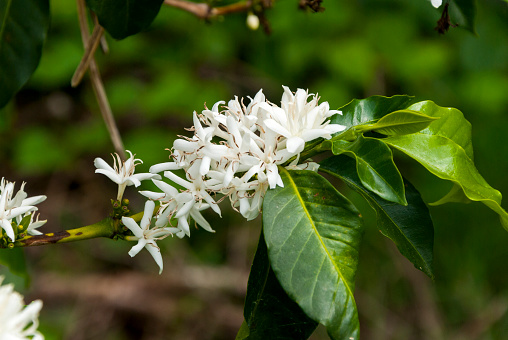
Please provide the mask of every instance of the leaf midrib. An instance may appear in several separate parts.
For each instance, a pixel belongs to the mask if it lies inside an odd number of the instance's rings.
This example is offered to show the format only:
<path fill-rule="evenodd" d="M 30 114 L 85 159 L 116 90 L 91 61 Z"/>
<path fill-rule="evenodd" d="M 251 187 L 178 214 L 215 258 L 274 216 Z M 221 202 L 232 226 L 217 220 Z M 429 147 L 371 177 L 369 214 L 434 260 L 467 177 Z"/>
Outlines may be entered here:
<path fill-rule="evenodd" d="M 331 261 L 337 273 L 344 283 L 347 288 L 349 295 L 352 296 L 353 294 L 350 288 L 349 283 L 344 277 L 336 263 L 332 259 L 332 257 L 322 239 L 308 211 L 295 183 L 292 178 L 288 170 L 284 168 L 280 167 L 282 171 L 286 172 L 291 185 L 294 189 L 296 197 L 298 198 L 305 213 L 321 244 L 327 255 L 327 256 Z"/>

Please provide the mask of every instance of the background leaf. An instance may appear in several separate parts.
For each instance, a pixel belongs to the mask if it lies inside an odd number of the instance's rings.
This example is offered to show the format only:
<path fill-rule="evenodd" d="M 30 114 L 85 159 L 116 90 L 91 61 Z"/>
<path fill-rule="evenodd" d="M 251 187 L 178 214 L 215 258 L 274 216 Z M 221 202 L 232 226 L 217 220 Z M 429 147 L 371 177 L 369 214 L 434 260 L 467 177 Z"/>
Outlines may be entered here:
<path fill-rule="evenodd" d="M 376 96 L 372 96 L 365 99 L 355 99 L 344 106 L 340 108 L 342 115 L 334 115 L 331 119 L 331 123 L 336 124 L 341 124 L 350 127 L 378 119 L 394 111 L 405 109 L 413 101 L 413 97 L 405 95 L 397 95 L 392 97 Z"/>
<path fill-rule="evenodd" d="M 15 248 L 11 249 L 0 249 L 0 265 L 4 266 L 13 274 L 23 279 L 25 283 L 25 286 L 27 286 L 30 280 L 27 270 L 26 266 L 26 262 L 24 254 L 24 250 L 21 248 Z"/>
<path fill-rule="evenodd" d="M 405 153 L 420 163 L 433 174 L 442 179 L 448 180 L 460 186 L 469 199 L 475 201 L 480 201 L 500 215 L 503 227 L 508 230 L 508 213 L 500 206 L 502 197 L 500 192 L 492 188 L 483 178 L 479 173 L 471 160 L 467 155 L 463 148 L 451 140 L 442 136 L 418 133 L 410 135 L 384 138 L 383 141 Z"/>
<path fill-rule="evenodd" d="M 0 108 L 4 107 L 8 102 L 21 88 L 28 80 L 37 67 L 41 56 L 42 47 L 46 37 L 49 24 L 49 0 L 0 0 Z"/>
<path fill-rule="evenodd" d="M 404 186 L 402 177 L 393 161 L 393 155 L 391 149 L 379 139 L 364 137 L 360 135 L 356 141 L 350 142 L 340 140 L 333 142 L 332 151 L 335 155 L 346 153 L 353 155 L 356 161 L 356 169 L 359 177 L 363 185 L 369 190 L 375 193 L 379 196 L 389 201 L 404 205 L 407 204 L 404 193 Z"/>
<path fill-rule="evenodd" d="M 433 279 L 433 253 L 434 233 L 433 224 L 428 209 L 417 190 L 407 180 L 405 191 L 407 206 L 403 206 L 383 199 L 371 193 L 362 183 L 356 173 L 355 164 L 351 159 L 343 155 L 339 155 L 327 159 L 320 163 L 319 170 L 341 179 L 351 188 L 364 197 L 377 214 L 377 225 L 382 234 L 389 238 L 395 243 L 401 254 L 413 263 L 415 267 L 423 272 Z"/>
<path fill-rule="evenodd" d="M 457 24 L 461 27 L 466 29 L 472 33 L 476 35 L 476 15 L 477 11 L 476 6 L 476 0 L 452 0 L 450 7 L 450 13 L 452 24 Z"/>
<path fill-rule="evenodd" d="M 157 15 L 164 0 L 86 0 L 87 4 L 96 14 L 101 25 L 116 39 L 123 39 L 128 36 L 136 34 L 149 27 Z"/>
<path fill-rule="evenodd" d="M 280 168 L 280 173 L 285 186 L 267 191 L 263 205 L 263 215 L 264 233 L 271 265 L 281 285 L 291 298 L 298 303 L 308 316 L 326 326 L 329 334 L 333 339 L 359 339 L 359 324 L 357 310 L 353 295 L 355 275 L 358 263 L 358 252 L 363 230 L 361 219 L 356 208 L 325 179 L 316 173 L 309 171 L 290 171 Z"/>
<path fill-rule="evenodd" d="M 247 294 L 244 309 L 244 315 L 248 329 L 249 335 L 241 339 L 261 340 L 268 339 L 307 339 L 318 325 L 318 323 L 309 318 L 301 309 L 298 304 L 289 298 L 272 271 L 268 258 L 267 247 L 262 233 L 261 233 L 255 257 L 252 265 L 247 288 Z"/>

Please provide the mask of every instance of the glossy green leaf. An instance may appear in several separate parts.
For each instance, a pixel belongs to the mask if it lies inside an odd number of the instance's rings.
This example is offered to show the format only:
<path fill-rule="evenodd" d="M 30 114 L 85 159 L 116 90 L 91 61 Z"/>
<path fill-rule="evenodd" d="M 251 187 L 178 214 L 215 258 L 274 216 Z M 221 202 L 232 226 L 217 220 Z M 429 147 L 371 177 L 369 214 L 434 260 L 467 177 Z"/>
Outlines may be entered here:
<path fill-rule="evenodd" d="M 0 265 L 6 266 L 11 273 L 24 279 L 26 285 L 28 285 L 29 277 L 26 266 L 26 262 L 23 249 L 21 248 L 15 248 L 11 249 L 5 248 L 0 250 Z"/>
<path fill-rule="evenodd" d="M 434 233 L 433 224 L 428 209 L 417 190 L 407 180 L 405 191 L 407 207 L 387 201 L 375 195 L 365 188 L 356 173 L 354 161 L 348 157 L 341 155 L 329 158 L 321 162 L 319 170 L 341 179 L 351 188 L 363 196 L 376 213 L 378 227 L 382 233 L 394 242 L 402 255 L 412 262 L 416 268 L 422 271 L 430 277 L 434 279 L 433 266 L 433 245 Z"/>
<path fill-rule="evenodd" d="M 419 112 L 410 110 L 398 110 L 384 116 L 375 123 L 362 125 L 357 127 L 357 131 L 365 132 L 366 131 L 374 131 L 386 135 L 404 135 L 418 132 L 428 127 L 431 123 L 440 118 L 436 117 L 431 117 Z"/>
<path fill-rule="evenodd" d="M 430 101 L 423 101 L 411 105 L 409 109 L 421 112 L 429 116 L 441 118 L 434 122 L 426 129 L 421 131 L 421 133 L 432 135 L 439 135 L 450 139 L 463 149 L 467 156 L 473 161 L 474 157 L 471 130 L 472 130 L 470 122 L 466 120 L 462 112 L 454 108 L 441 107 Z M 455 184 L 449 193 L 439 200 L 431 205 L 438 205 L 451 202 L 467 203 L 470 202 L 459 185 Z"/>
<path fill-rule="evenodd" d="M 347 153 L 353 156 L 356 161 L 356 167 L 358 175 L 363 185 L 369 190 L 389 201 L 404 205 L 407 204 L 405 197 L 403 180 L 401 175 L 393 161 L 393 155 L 391 149 L 382 141 L 378 139 L 365 137 L 360 135 L 355 142 L 351 142 L 340 140 L 334 142 L 332 146 L 332 152 L 336 155 L 343 153 Z"/>
<path fill-rule="evenodd" d="M 408 109 L 420 112 L 428 116 L 439 118 L 438 120 L 433 122 L 429 127 L 421 131 L 421 133 L 442 136 L 450 139 L 463 148 L 469 158 L 473 161 L 473 152 L 471 132 L 472 128 L 470 122 L 466 120 L 463 114 L 458 109 L 438 106 L 433 101 L 423 101 L 411 105 Z"/>
<path fill-rule="evenodd" d="M 354 126 L 372 121 L 377 120 L 390 113 L 399 110 L 407 108 L 413 100 L 413 97 L 405 95 L 397 95 L 392 97 L 376 96 L 372 96 L 365 99 L 354 99 L 351 102 L 340 108 L 342 115 L 335 115 L 331 117 L 331 123 L 344 125 L 349 128 Z"/>
<path fill-rule="evenodd" d="M 476 35 L 477 34 L 475 25 L 476 23 L 476 15 L 477 11 L 476 6 L 476 0 L 452 0 L 450 7 L 450 13 L 452 24 L 458 24 L 462 28 L 466 29 L 472 33 Z"/>
<path fill-rule="evenodd" d="M 131 35 L 136 34 L 149 27 L 157 15 L 164 0 L 86 0 L 88 7 L 94 11 L 99 19 L 99 23 L 116 39 L 123 39 Z"/>
<path fill-rule="evenodd" d="M 21 88 L 28 80 L 37 67 L 41 56 L 42 47 L 46 37 L 49 24 L 49 0 L 0 0 L 0 108 L 4 107 L 8 102 Z"/>
<path fill-rule="evenodd" d="M 500 215 L 503 227 L 508 230 L 508 214 L 501 206 L 501 193 L 490 186 L 479 173 L 474 165 L 473 161 L 469 158 L 463 148 L 461 147 L 452 140 L 442 136 L 418 133 L 410 135 L 384 138 L 383 141 L 389 145 L 398 149 L 419 162 L 428 170 L 433 174 L 440 178 L 451 181 L 460 186 L 467 198 L 474 201 L 480 201 Z"/>
<path fill-rule="evenodd" d="M 261 235 L 255 257 L 252 265 L 247 288 L 247 293 L 244 310 L 244 316 L 248 330 L 242 329 L 243 335 L 239 334 L 237 338 L 254 340 L 275 339 L 307 339 L 312 333 L 318 324 L 307 316 L 298 305 L 297 303 L 290 299 L 284 290 L 281 286 L 272 270 L 269 262 L 266 244 L 262 232 Z"/>
<path fill-rule="evenodd" d="M 355 275 L 358 263 L 358 254 L 363 228 L 361 219 L 356 208 L 325 179 L 316 173 L 309 171 L 289 171 L 281 167 L 280 172 L 284 185 L 267 191 L 263 205 L 263 215 L 264 233 L 271 265 L 274 272 L 281 285 L 287 293 L 304 311 L 312 319 L 324 325 L 333 339 L 359 339 L 359 324 L 357 310 L 353 295 Z"/>

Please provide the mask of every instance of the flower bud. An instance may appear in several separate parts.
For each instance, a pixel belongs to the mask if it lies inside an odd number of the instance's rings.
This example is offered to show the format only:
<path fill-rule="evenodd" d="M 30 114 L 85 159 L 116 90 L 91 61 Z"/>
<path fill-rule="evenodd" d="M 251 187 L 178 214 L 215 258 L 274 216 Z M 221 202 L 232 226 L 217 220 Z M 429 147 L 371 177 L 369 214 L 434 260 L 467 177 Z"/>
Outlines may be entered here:
<path fill-rule="evenodd" d="M 251 12 L 250 12 L 247 17 L 246 24 L 249 29 L 253 30 L 253 31 L 258 29 L 260 24 L 259 17 Z"/>

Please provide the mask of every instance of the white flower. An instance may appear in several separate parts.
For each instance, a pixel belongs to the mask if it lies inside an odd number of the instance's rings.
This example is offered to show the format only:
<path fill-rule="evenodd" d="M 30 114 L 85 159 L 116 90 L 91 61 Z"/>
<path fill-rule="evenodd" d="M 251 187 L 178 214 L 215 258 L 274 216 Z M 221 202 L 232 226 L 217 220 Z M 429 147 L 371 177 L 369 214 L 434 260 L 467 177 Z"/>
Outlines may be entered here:
<path fill-rule="evenodd" d="M 287 150 L 294 155 L 304 150 L 305 142 L 307 142 L 321 137 L 326 139 L 330 139 L 332 134 L 343 130 L 347 127 L 337 124 L 330 124 L 326 119 L 335 114 L 341 114 L 341 112 L 336 110 L 330 110 L 327 101 L 318 105 L 319 96 L 307 93 L 304 89 L 298 89 L 294 96 L 288 87 L 283 86 L 284 90 L 280 107 L 266 103 L 261 104 L 261 108 L 265 109 L 268 113 L 269 118 L 264 120 L 265 127 L 287 138 L 286 143 Z M 308 98 L 312 98 L 308 103 Z"/>
<path fill-rule="evenodd" d="M 438 8 L 441 6 L 442 2 L 442 0 L 430 0 L 433 7 Z"/>
<path fill-rule="evenodd" d="M 26 192 L 24 190 L 25 183 L 22 184 L 20 189 L 13 197 L 14 191 L 14 183 L 6 180 L 3 177 L 0 183 L 0 228 L 4 230 L 8 237 L 14 242 L 15 240 L 15 234 L 12 225 L 13 219 L 16 224 L 20 223 L 25 214 L 38 210 L 34 205 L 46 200 L 46 196 L 42 195 L 28 198 Z M 41 224 L 37 226 L 43 225 Z"/>
<path fill-rule="evenodd" d="M 104 174 L 119 186 L 118 191 L 117 200 L 121 200 L 126 186 L 134 185 L 136 188 L 140 185 L 142 180 L 155 178 L 160 179 L 160 176 L 150 173 L 144 173 L 134 174 L 136 165 L 143 163 L 140 159 L 135 159 L 133 154 L 129 150 L 125 150 L 131 155 L 124 163 L 118 154 L 112 155 L 114 162 L 114 169 L 101 158 L 97 158 L 93 161 L 96 168 L 95 173 Z"/>
<path fill-rule="evenodd" d="M 0 340 L 23 340 L 27 339 L 38 340 L 44 340 L 43 335 L 37 331 L 39 313 L 42 307 L 42 300 L 35 300 L 25 307 L 23 296 L 13 290 L 12 284 L 0 286 Z M 0 285 L 4 278 L 0 277 Z"/>
<path fill-rule="evenodd" d="M 156 241 L 164 238 L 171 234 L 179 232 L 178 228 L 156 228 L 150 229 L 151 221 L 155 205 L 154 201 L 147 201 L 145 204 L 144 213 L 139 226 L 133 218 L 122 216 L 122 221 L 125 226 L 133 232 L 134 236 L 127 236 L 126 240 L 136 240 L 139 242 L 134 246 L 133 246 L 129 252 L 130 257 L 134 257 L 142 248 L 146 248 L 152 256 L 160 268 L 159 274 L 162 273 L 163 267 L 162 255 L 159 248 L 156 243 Z"/>

